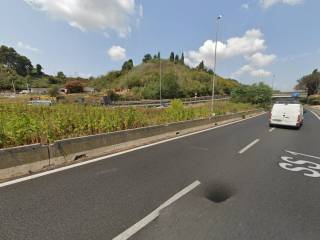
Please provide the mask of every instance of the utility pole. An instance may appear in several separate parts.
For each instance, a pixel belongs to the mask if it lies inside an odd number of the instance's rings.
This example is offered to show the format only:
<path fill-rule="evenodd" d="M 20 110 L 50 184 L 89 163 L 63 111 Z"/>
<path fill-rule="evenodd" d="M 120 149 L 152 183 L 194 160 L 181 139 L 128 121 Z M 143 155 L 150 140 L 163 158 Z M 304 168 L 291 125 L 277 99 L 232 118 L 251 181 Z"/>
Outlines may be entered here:
<path fill-rule="evenodd" d="M 214 94 L 215 88 L 215 80 L 217 60 L 217 53 L 218 37 L 219 27 L 219 23 L 222 18 L 222 15 L 219 15 L 216 20 L 216 36 L 215 43 L 214 60 L 214 65 L 212 81 L 212 96 L 211 111 L 213 116 L 214 114 L 214 102 L 215 92 Z"/>
<path fill-rule="evenodd" d="M 12 83 L 14 94 L 16 94 L 16 91 L 13 79 L 11 79 L 12 81 Z"/>
<path fill-rule="evenodd" d="M 26 84 L 28 93 L 30 93 L 29 88 L 28 79 L 26 77 Z"/>

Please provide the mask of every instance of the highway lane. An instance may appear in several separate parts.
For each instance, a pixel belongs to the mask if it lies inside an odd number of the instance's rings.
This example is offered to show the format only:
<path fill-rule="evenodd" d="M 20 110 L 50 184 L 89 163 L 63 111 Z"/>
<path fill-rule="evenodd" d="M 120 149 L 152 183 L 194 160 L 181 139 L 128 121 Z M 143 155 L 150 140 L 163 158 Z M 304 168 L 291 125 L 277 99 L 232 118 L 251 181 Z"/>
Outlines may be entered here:
<path fill-rule="evenodd" d="M 314 178 L 303 175 L 310 174 L 310 166 L 316 167 L 320 173 L 320 154 L 319 143 L 320 123 L 311 113 L 307 113 L 305 125 L 300 131 L 288 129 L 277 128 L 268 135 L 262 137 L 260 142 L 244 154 L 233 159 L 229 159 L 229 163 L 219 169 L 221 175 L 214 181 L 206 184 L 195 193 L 170 207 L 162 214 L 158 220 L 136 235 L 133 239 L 223 239 L 277 239 L 282 240 L 319 239 L 320 233 L 320 224 L 319 220 L 320 206 L 319 202 L 320 192 L 320 178 Z M 222 203 L 214 203 L 203 197 L 220 188 L 229 193 L 230 198 Z M 286 162 L 281 159 L 285 156 L 292 157 L 294 162 L 300 160 L 312 162 L 315 164 L 306 163 L 299 165 L 294 164 L 286 169 L 278 165 Z M 292 155 L 284 150 L 289 150 L 317 157 L 309 157 L 302 155 Z M 299 167 L 304 167 L 308 170 L 293 172 Z"/>
<path fill-rule="evenodd" d="M 292 195 L 292 181 L 295 187 L 311 183 L 312 190 L 304 189 L 307 200 L 308 210 L 319 211 L 319 206 L 312 201 L 311 196 L 315 199 L 320 196 L 319 191 L 313 189 L 319 182 L 279 168 L 277 164 L 284 148 L 293 151 L 299 151 L 320 156 L 320 150 L 314 146 L 319 130 L 319 121 L 313 116 L 307 113 L 305 126 L 299 131 L 287 129 L 278 129 L 269 133 L 266 115 L 221 128 L 143 149 L 89 165 L 83 166 L 3 188 L 0 188 L 0 239 L 110 239 L 141 219 L 174 194 L 195 180 L 200 180 L 202 184 L 195 197 L 204 201 L 211 188 L 222 183 L 232 192 L 232 199 L 239 199 L 236 204 L 230 207 L 224 203 L 214 208 L 213 216 L 225 216 L 225 221 L 219 220 L 220 236 L 228 239 L 233 233 L 230 229 L 230 215 L 236 214 L 246 220 L 253 219 L 247 213 L 252 206 L 256 206 L 252 214 L 256 214 L 261 208 L 263 219 L 272 214 L 269 210 L 274 208 L 275 203 L 267 200 L 265 195 L 280 194 L 281 199 Z M 296 208 L 306 204 L 306 200 L 294 193 L 295 200 L 285 203 Z M 317 233 L 318 223 L 311 217 L 305 228 Z M 261 141 L 242 154 L 237 153 L 258 137 Z M 299 208 L 300 216 L 305 220 L 309 214 Z M 188 209 L 198 209 L 191 201 L 187 201 Z M 281 181 L 274 182 L 278 173 Z M 290 231 L 289 220 L 284 222 Z M 164 225 L 159 225 L 157 229 L 166 229 Z M 148 234 L 149 228 L 139 234 Z M 149 234 L 157 234 L 151 228 Z"/>

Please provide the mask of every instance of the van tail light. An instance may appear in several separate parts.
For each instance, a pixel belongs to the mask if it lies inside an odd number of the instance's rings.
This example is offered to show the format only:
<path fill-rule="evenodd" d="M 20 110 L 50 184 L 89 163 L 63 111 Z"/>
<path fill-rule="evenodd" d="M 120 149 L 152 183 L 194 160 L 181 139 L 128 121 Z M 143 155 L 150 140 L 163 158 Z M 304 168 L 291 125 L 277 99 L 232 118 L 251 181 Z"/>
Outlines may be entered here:
<path fill-rule="evenodd" d="M 301 123 L 301 119 L 302 121 L 301 116 L 299 113 L 297 120 L 298 123 Z"/>

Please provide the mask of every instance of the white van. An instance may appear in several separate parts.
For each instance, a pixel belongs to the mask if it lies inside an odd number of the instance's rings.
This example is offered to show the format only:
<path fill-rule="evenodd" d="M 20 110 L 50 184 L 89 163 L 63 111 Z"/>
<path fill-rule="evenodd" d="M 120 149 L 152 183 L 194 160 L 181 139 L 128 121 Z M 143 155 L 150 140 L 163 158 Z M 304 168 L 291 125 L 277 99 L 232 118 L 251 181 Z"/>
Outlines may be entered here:
<path fill-rule="evenodd" d="M 276 125 L 289 126 L 300 128 L 303 123 L 304 118 L 303 114 L 304 112 L 302 104 L 294 103 L 277 103 L 275 104 L 274 104 L 272 109 L 270 113 L 269 123 L 271 127 Z"/>

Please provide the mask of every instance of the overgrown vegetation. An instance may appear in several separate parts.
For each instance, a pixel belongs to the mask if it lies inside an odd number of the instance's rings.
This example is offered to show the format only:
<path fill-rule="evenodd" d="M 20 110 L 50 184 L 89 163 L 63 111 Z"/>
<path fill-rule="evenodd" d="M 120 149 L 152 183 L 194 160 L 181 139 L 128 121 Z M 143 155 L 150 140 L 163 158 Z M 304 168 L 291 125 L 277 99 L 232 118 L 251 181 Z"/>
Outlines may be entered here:
<path fill-rule="evenodd" d="M 184 56 L 179 57 L 178 55 L 174 56 L 172 52 L 169 59 L 159 59 L 159 54 L 152 58 L 150 54 L 145 55 L 142 64 L 132 68 L 132 59 L 124 63 L 121 71 L 113 71 L 103 76 L 101 76 L 93 80 L 90 84 L 93 87 L 100 90 L 107 89 L 118 89 L 116 90 L 126 89 L 130 90 L 126 94 L 122 95 L 122 98 L 135 100 L 142 99 L 159 99 L 160 95 L 160 65 L 161 63 L 162 95 L 163 98 L 175 98 L 201 96 L 206 96 L 211 94 L 212 88 L 212 80 L 213 74 L 211 70 L 205 68 L 203 62 L 197 67 L 193 69 L 184 64 Z M 219 76 L 216 76 L 216 84 L 215 93 L 221 95 L 229 95 L 231 91 L 240 85 L 236 80 L 228 79 L 224 79 Z"/>
<path fill-rule="evenodd" d="M 260 84 L 247 85 L 243 85 L 235 89 L 232 93 L 232 100 L 235 102 L 239 102 L 255 104 L 259 105 L 264 107 L 271 103 L 272 95 L 272 89 L 267 85 L 263 83 L 258 83 Z"/>
<path fill-rule="evenodd" d="M 311 96 L 310 96 L 306 98 L 301 99 L 301 102 L 305 104 L 314 105 L 320 105 L 320 95 L 313 95 Z"/>
<path fill-rule="evenodd" d="M 185 107 L 179 100 L 174 100 L 169 108 L 165 109 L 125 108 L 112 108 L 88 106 L 73 104 L 61 104 L 50 107 L 33 106 L 22 104 L 0 104 L 0 148 L 36 143 L 43 143 L 52 142 L 59 139 L 109 132 L 153 125 L 178 121 L 207 117 L 211 116 L 210 104 L 189 107 Z M 225 102 L 216 102 L 214 106 L 215 113 L 219 115 L 231 112 L 235 112 L 253 109 L 253 105 L 249 104 Z"/>

